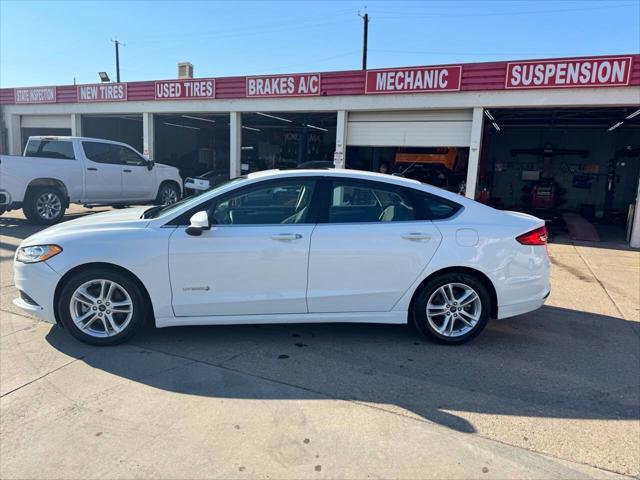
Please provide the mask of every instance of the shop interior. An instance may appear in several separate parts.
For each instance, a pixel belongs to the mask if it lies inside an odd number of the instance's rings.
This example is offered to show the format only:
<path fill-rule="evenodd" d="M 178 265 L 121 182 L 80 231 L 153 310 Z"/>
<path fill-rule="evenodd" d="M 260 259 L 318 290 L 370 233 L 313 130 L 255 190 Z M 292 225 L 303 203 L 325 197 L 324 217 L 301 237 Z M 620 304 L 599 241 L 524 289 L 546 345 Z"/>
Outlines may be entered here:
<path fill-rule="evenodd" d="M 143 154 L 143 122 L 142 115 L 82 115 L 82 134 L 86 137 L 98 138 L 126 143 Z"/>
<path fill-rule="evenodd" d="M 385 147 L 363 146 L 347 146 L 346 168 L 401 175 L 408 178 L 412 178 L 456 193 L 464 193 L 465 189 L 469 150 L 467 147 Z"/>
<path fill-rule="evenodd" d="M 575 109 L 505 109 L 487 110 L 481 155 L 476 199 L 498 208 L 528 212 L 546 220 L 552 235 L 566 235 L 575 240 L 606 241 L 624 241 L 628 238 L 640 173 L 640 110 L 636 107 L 623 108 Z"/>
<path fill-rule="evenodd" d="M 157 162 L 174 166 L 178 168 L 183 178 L 204 175 L 211 180 L 212 186 L 229 179 L 229 168 L 230 130 L 228 113 L 216 114 L 185 113 L 168 115 L 158 114 L 154 115 L 154 158 Z"/>
<path fill-rule="evenodd" d="M 327 168 L 333 166 L 333 155 L 335 148 L 337 113 L 279 112 L 254 112 L 242 114 L 242 156 L 241 165 L 243 174 L 266 169 L 319 168 Z"/>

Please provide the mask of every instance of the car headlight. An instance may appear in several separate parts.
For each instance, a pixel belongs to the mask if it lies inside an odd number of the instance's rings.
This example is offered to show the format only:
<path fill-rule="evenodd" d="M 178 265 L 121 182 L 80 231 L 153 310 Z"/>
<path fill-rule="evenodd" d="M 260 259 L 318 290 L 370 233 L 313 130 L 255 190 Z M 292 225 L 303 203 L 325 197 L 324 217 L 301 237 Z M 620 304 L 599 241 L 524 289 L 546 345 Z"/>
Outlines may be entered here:
<path fill-rule="evenodd" d="M 37 245 L 35 246 L 22 247 L 18 249 L 16 256 L 16 260 L 23 263 L 36 263 L 44 261 L 62 252 L 62 248 L 56 245 Z"/>

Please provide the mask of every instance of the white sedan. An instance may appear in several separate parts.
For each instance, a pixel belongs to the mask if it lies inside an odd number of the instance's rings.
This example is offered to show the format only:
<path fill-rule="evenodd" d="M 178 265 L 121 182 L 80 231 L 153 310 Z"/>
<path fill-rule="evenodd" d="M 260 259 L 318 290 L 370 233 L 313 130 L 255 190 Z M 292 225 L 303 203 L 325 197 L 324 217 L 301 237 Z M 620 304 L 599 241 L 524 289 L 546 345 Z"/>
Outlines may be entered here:
<path fill-rule="evenodd" d="M 24 240 L 15 254 L 15 284 L 20 293 L 14 304 L 46 321 L 58 324 L 79 340 L 96 345 L 116 344 L 128 338 L 149 319 L 158 327 L 197 325 L 317 322 L 412 323 L 421 333 L 443 344 L 460 344 L 480 334 L 489 318 L 503 319 L 540 308 L 549 293 L 549 261 L 546 246 L 547 233 L 543 221 L 530 215 L 500 211 L 446 191 L 405 178 L 350 170 L 293 170 L 260 172 L 237 178 L 198 196 L 165 207 L 137 208 L 92 215 L 48 228 Z"/>

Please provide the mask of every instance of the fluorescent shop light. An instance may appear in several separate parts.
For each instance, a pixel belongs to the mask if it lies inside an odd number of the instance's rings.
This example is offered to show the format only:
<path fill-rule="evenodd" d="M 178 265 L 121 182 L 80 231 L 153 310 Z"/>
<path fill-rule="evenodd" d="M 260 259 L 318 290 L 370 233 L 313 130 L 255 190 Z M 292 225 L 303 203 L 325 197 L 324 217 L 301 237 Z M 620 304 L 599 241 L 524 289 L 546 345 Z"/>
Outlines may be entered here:
<path fill-rule="evenodd" d="M 492 115 L 489 110 L 485 110 L 484 112 L 487 117 L 493 122 L 494 121 L 494 117 Z"/>
<path fill-rule="evenodd" d="M 200 130 L 200 128 L 177 124 L 166 122 L 162 122 L 166 125 L 171 126 L 188 129 L 196 130 Z"/>
<path fill-rule="evenodd" d="M 303 124 L 303 126 L 314 129 L 326 132 L 328 132 L 328 129 L 327 129 L 320 127 L 308 124 Z"/>
<path fill-rule="evenodd" d="M 183 118 L 186 118 L 196 120 L 213 123 L 216 123 L 216 121 L 214 120 L 198 117 L 186 115 L 182 115 Z"/>
<path fill-rule="evenodd" d="M 246 126 L 242 126 L 242 129 L 250 130 L 252 131 L 261 132 L 261 130 L 260 129 Z"/>
<path fill-rule="evenodd" d="M 640 115 L 640 109 L 637 110 L 626 117 L 627 120 L 631 119 L 639 115 Z"/>
<path fill-rule="evenodd" d="M 494 122 L 496 121 L 492 122 L 493 127 L 497 130 L 495 131 L 500 131 L 500 128 L 496 122 Z"/>
<path fill-rule="evenodd" d="M 622 125 L 623 125 L 624 121 L 620 121 L 612 126 L 606 131 L 608 131 L 610 132 L 614 130 Z"/>
<path fill-rule="evenodd" d="M 276 116 L 260 112 L 254 112 L 257 114 L 266 117 L 282 121 L 290 123 L 292 123 L 292 120 Z"/>

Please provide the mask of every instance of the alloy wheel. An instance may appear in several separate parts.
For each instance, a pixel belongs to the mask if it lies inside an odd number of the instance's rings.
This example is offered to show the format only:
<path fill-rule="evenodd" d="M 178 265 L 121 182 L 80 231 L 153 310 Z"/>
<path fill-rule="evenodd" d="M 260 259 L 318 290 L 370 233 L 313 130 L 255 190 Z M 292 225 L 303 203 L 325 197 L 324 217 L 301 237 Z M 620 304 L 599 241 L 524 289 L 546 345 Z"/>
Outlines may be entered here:
<path fill-rule="evenodd" d="M 162 205 L 170 205 L 177 202 L 178 198 L 177 192 L 173 188 L 169 187 L 165 187 L 162 192 L 161 197 L 161 201 Z"/>
<path fill-rule="evenodd" d="M 477 292 L 468 285 L 460 283 L 447 283 L 434 291 L 428 299 L 426 310 L 427 319 L 431 327 L 440 335 L 451 338 L 459 337 L 473 330 L 480 320 L 482 311 L 482 302 Z"/>
<path fill-rule="evenodd" d="M 96 279 L 84 283 L 75 290 L 71 298 L 70 307 L 71 318 L 75 325 L 83 332 L 93 337 L 101 338 L 114 336 L 122 332 L 129 324 L 133 316 L 133 303 L 130 295 L 123 287 L 114 281 L 103 279 Z"/>
<path fill-rule="evenodd" d="M 36 213 L 42 218 L 46 220 L 52 220 L 59 216 L 62 209 L 62 203 L 58 195 L 54 193 L 47 192 L 40 195 L 36 200 Z"/>

